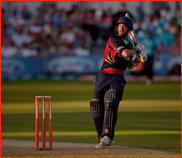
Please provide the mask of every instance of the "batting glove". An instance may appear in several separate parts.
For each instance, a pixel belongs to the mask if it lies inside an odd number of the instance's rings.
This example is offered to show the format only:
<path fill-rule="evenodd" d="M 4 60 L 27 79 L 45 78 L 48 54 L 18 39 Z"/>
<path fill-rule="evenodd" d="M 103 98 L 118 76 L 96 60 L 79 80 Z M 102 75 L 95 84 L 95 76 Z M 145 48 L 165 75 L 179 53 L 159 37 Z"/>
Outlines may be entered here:
<path fill-rule="evenodd" d="M 137 51 L 138 52 L 140 52 L 145 49 L 145 46 L 143 44 L 139 43 L 138 43 L 135 48 Z"/>

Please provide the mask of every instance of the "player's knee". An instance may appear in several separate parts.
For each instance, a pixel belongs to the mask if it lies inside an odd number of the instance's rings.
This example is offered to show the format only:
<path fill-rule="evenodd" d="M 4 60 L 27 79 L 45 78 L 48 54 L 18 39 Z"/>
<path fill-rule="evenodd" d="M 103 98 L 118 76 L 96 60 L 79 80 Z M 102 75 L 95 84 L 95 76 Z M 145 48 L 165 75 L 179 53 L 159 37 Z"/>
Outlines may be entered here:
<path fill-rule="evenodd" d="M 90 102 L 90 104 L 91 114 L 93 118 L 102 117 L 104 113 L 104 106 L 102 102 L 100 100 L 96 99 L 92 99 Z"/>
<path fill-rule="evenodd" d="M 109 89 L 106 93 L 104 97 L 104 102 L 105 108 L 112 108 L 110 107 L 115 108 L 113 107 L 118 108 L 119 104 L 120 101 L 122 97 L 121 97 L 120 93 L 115 91 L 114 89 Z"/>

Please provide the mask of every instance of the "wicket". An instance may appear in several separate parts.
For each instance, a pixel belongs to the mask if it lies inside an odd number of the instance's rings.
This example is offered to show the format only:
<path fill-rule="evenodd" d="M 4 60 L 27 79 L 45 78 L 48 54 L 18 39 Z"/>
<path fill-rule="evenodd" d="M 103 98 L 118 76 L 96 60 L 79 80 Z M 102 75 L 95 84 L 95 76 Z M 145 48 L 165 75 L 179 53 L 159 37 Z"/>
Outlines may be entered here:
<path fill-rule="evenodd" d="M 52 150 L 52 97 L 50 96 L 35 96 L 35 134 L 36 132 L 35 136 L 35 140 L 36 142 L 35 146 L 36 150 L 39 150 L 39 127 L 38 129 L 39 124 L 38 120 L 39 116 L 39 111 L 38 98 L 42 98 L 42 150 L 45 150 L 45 139 L 46 135 L 45 122 L 45 98 L 49 98 L 49 150 Z"/>

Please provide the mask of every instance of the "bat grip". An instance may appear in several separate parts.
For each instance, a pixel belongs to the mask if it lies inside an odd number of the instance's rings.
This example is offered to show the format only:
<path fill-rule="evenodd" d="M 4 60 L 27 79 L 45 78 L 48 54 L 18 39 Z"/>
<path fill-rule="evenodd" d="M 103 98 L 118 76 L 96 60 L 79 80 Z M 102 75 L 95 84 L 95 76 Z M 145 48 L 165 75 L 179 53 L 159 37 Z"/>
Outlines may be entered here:
<path fill-rule="evenodd" d="M 144 63 L 145 62 L 144 57 L 140 55 L 141 62 Z"/>

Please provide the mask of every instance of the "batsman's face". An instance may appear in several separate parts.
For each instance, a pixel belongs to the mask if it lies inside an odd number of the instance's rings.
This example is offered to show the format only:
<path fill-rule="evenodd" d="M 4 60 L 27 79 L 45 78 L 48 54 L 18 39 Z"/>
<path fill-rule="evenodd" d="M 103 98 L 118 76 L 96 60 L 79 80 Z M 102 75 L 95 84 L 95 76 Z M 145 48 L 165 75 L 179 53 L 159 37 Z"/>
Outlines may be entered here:
<path fill-rule="evenodd" d="M 118 30 L 119 36 L 123 37 L 121 38 L 126 38 L 128 34 L 129 30 L 127 26 L 123 24 L 119 24 L 118 26 Z"/>

